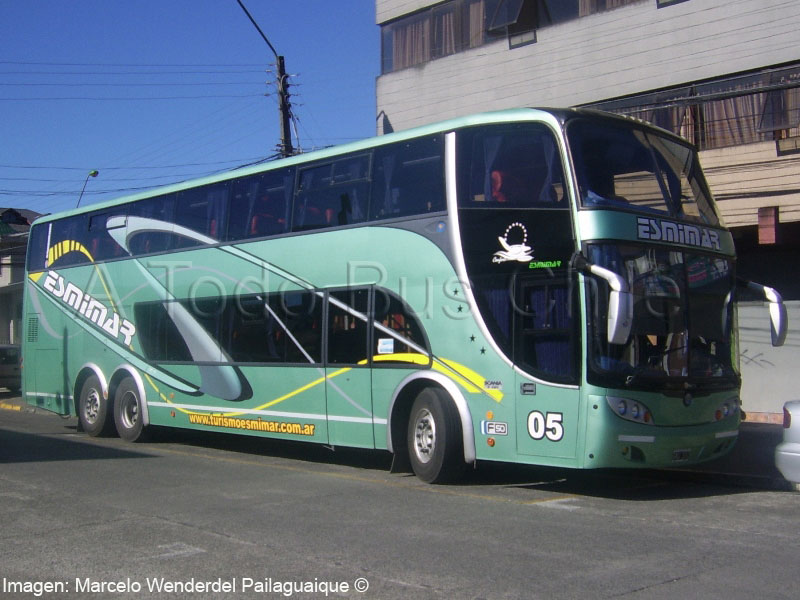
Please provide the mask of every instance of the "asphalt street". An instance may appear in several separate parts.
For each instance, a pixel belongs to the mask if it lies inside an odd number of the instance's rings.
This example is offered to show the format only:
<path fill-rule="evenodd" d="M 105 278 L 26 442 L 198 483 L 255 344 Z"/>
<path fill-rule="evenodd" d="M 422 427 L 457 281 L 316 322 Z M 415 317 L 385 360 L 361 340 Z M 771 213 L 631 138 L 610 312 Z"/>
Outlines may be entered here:
<path fill-rule="evenodd" d="M 459 485 L 431 486 L 409 476 L 390 473 L 388 454 L 355 450 L 334 451 L 314 445 L 192 432 L 164 431 L 152 442 L 132 445 L 116 438 L 92 438 L 77 432 L 76 420 L 30 410 L 9 398 L 0 403 L 0 579 L 7 588 L 2 597 L 32 598 L 35 584 L 63 587 L 40 594 L 49 598 L 241 598 L 291 597 L 400 598 L 604 598 L 663 599 L 681 597 L 726 598 L 794 598 L 800 527 L 800 494 L 780 490 L 771 474 L 708 472 L 581 472 L 482 463 Z"/>

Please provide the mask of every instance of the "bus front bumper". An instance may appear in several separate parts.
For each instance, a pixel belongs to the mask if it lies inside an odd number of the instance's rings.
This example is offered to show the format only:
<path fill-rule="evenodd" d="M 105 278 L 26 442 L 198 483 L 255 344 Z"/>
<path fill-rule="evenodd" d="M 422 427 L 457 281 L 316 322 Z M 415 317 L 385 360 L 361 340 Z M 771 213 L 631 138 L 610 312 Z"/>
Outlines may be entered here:
<path fill-rule="evenodd" d="M 732 450 L 738 438 L 738 428 L 739 422 L 738 418 L 717 423 L 695 426 L 654 428 L 643 426 L 621 431 L 608 430 L 606 438 L 595 441 L 593 450 L 591 442 L 587 444 L 586 467 L 591 468 L 615 467 L 620 468 L 656 468 L 677 467 L 709 461 L 723 456 Z"/>

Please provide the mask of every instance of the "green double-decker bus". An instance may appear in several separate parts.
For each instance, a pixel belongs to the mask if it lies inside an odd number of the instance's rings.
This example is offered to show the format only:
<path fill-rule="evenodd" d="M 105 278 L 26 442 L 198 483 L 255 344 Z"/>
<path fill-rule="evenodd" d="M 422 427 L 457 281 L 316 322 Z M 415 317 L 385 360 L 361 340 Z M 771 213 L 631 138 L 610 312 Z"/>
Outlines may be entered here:
<path fill-rule="evenodd" d="M 734 244 L 722 223 L 693 148 L 677 136 L 638 121 L 587 110 L 519 109 L 471 116 L 234 171 L 37 220 L 30 231 L 24 309 L 24 398 L 35 406 L 77 417 L 86 433 L 142 440 L 150 426 L 184 427 L 390 451 L 397 469 L 411 469 L 426 482 L 450 481 L 477 460 L 587 468 L 682 466 L 722 456 L 734 446 L 741 417 L 735 301 L 737 284 L 760 291 L 769 302 L 774 345 L 783 343 L 787 316 L 777 291 L 736 279 Z"/>

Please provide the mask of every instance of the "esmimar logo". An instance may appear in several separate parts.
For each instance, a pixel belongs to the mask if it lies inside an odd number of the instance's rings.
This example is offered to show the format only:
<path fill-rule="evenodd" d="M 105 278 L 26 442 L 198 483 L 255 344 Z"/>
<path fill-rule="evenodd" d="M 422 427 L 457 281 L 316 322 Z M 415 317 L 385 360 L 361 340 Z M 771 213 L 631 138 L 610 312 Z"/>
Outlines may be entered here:
<path fill-rule="evenodd" d="M 513 222 L 507 227 L 503 236 L 498 237 L 498 240 L 504 249 L 494 253 L 492 260 L 493 263 L 501 263 L 509 261 L 528 262 L 532 260 L 533 256 L 531 252 L 532 247 L 527 245 L 527 230 L 523 224 L 519 222 Z M 520 243 L 511 243 L 509 236 L 514 229 L 518 229 L 521 233 L 522 238 Z"/>
<path fill-rule="evenodd" d="M 86 319 L 117 339 L 121 336 L 125 345 L 130 345 L 132 338 L 135 333 L 135 325 L 122 317 L 115 311 L 109 309 L 101 302 L 82 290 L 73 283 L 66 283 L 62 276 L 52 270 L 47 273 L 42 287 L 55 297 L 60 299 L 66 304 L 71 307 Z"/>
<path fill-rule="evenodd" d="M 708 228 L 685 224 L 680 224 L 656 218 L 637 217 L 638 238 L 647 240 L 668 242 L 716 250 L 720 250 L 720 240 L 718 232 Z"/>

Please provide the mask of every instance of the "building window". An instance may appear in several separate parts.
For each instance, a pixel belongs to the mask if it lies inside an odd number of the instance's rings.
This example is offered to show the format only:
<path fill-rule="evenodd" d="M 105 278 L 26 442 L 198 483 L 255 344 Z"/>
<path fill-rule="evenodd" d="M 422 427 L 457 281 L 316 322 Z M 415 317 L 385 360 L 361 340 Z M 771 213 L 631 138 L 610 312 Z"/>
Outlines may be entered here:
<path fill-rule="evenodd" d="M 486 42 L 486 0 L 452 0 L 399 19 L 382 27 L 382 72 L 386 73 L 399 70 L 482 45 Z"/>
<path fill-rule="evenodd" d="M 624 6 L 646 0 L 450 0 L 397 19 L 382 26 L 382 73 L 387 73 L 426 63 L 432 60 L 467 50 L 507 36 L 511 48 L 536 41 L 536 29 Z"/>
<path fill-rule="evenodd" d="M 682 136 L 703 150 L 791 138 L 800 136 L 800 64 L 782 69 L 750 75 L 729 77 L 712 82 L 593 104 L 592 107 L 642 119 Z"/>

